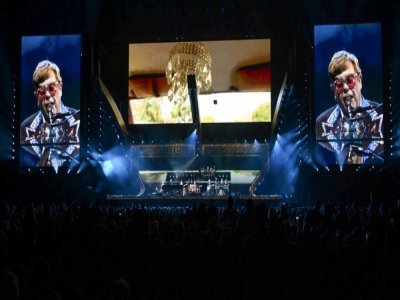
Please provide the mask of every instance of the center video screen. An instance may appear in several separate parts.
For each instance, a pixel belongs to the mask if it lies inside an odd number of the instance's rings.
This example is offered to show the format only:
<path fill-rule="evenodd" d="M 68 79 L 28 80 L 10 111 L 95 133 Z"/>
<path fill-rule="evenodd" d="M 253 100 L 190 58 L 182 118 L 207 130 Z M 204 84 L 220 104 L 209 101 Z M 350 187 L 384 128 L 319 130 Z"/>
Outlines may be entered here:
<path fill-rule="evenodd" d="M 20 113 L 20 166 L 25 168 L 38 167 L 54 167 L 57 171 L 59 167 L 71 168 L 78 165 L 80 152 L 80 91 L 81 57 L 81 35 L 53 35 L 51 36 L 23 36 L 21 42 Z"/>
<path fill-rule="evenodd" d="M 342 166 L 348 164 L 358 165 L 363 164 L 378 164 L 384 162 L 384 128 L 383 121 L 384 117 L 383 106 L 382 77 L 382 50 L 381 23 L 369 23 L 367 24 L 320 25 L 314 27 L 314 63 L 315 85 L 315 106 L 316 118 L 315 123 L 316 145 L 316 157 L 318 162 L 323 165 L 338 164 Z"/>
<path fill-rule="evenodd" d="M 128 124 L 168 124 L 193 123 L 192 104 L 188 95 L 186 78 L 188 74 L 196 73 L 198 106 L 200 122 L 207 123 L 271 122 L 271 96 L 270 39 L 204 41 L 160 43 L 133 43 L 129 45 L 129 83 L 128 95 L 129 103 Z"/>

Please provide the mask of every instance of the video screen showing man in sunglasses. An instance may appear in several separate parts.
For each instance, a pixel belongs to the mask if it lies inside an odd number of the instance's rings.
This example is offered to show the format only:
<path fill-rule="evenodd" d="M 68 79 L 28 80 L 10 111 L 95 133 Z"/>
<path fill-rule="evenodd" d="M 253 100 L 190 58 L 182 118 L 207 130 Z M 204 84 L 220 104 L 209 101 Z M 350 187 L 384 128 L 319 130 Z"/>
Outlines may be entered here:
<path fill-rule="evenodd" d="M 39 62 L 33 74 L 34 96 L 38 105 L 39 111 L 26 118 L 21 124 L 20 129 L 20 142 L 24 149 L 39 158 L 38 166 L 52 166 L 56 165 L 60 166 L 75 159 L 79 154 L 79 137 L 80 119 L 79 110 L 64 105 L 61 99 L 62 95 L 63 83 L 59 67 L 54 63 L 47 60 Z"/>
<path fill-rule="evenodd" d="M 373 155 L 383 151 L 383 144 L 379 141 L 383 139 L 383 109 L 380 103 L 366 99 L 362 93 L 362 72 L 357 57 L 353 54 L 346 51 L 337 51 L 333 56 L 328 67 L 328 72 L 330 79 L 330 85 L 336 104 L 319 115 L 316 120 L 316 138 L 320 141 L 326 141 L 329 143 L 324 143 L 324 148 L 328 147 L 337 152 L 342 151 L 346 148 L 355 153 L 348 153 L 347 157 L 353 156 L 348 163 L 362 163 L 363 159 L 362 156 Z"/>

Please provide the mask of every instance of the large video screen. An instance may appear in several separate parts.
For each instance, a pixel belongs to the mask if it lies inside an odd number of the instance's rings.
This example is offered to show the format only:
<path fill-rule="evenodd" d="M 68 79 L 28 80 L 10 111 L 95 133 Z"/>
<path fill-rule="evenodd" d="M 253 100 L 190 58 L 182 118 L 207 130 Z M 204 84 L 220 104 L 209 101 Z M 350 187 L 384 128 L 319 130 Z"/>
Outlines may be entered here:
<path fill-rule="evenodd" d="M 20 110 L 20 167 L 53 167 L 57 169 L 62 166 L 70 166 L 79 163 L 80 146 L 79 141 L 80 117 L 80 94 L 81 72 L 81 35 L 62 35 L 58 36 L 23 36 L 21 43 Z"/>
<path fill-rule="evenodd" d="M 191 66 L 196 70 L 196 81 L 200 80 L 202 84 L 197 84 L 197 96 L 200 121 L 201 123 L 271 122 L 271 102 L 270 39 L 253 39 L 251 40 L 197 41 L 181 43 L 153 43 L 129 44 L 129 82 L 128 97 L 129 101 L 128 124 L 164 124 L 193 123 L 193 116 L 192 105 L 188 94 L 180 93 L 187 85 L 185 79 Z M 201 61 L 205 57 L 207 63 L 203 65 Z M 196 61 L 200 57 L 200 64 Z"/>
<path fill-rule="evenodd" d="M 384 145 L 382 73 L 382 48 L 381 25 L 377 23 L 370 23 L 366 24 L 320 25 L 314 27 L 315 105 L 316 116 L 315 127 L 317 146 L 317 160 L 323 164 L 368 164 L 383 163 Z"/>

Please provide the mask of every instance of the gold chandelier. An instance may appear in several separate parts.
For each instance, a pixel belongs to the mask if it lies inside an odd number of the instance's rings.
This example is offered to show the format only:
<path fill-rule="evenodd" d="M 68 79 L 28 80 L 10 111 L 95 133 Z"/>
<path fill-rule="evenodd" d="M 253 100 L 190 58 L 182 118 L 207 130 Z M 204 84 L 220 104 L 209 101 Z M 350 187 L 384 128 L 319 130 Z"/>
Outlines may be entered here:
<path fill-rule="evenodd" d="M 179 43 L 173 46 L 169 54 L 169 60 L 166 69 L 166 76 L 169 86 L 168 97 L 170 101 L 172 101 L 179 106 L 179 103 L 184 103 L 188 95 L 187 78 L 188 75 L 195 75 L 196 80 L 197 90 L 203 89 L 208 90 L 211 86 L 212 79 L 211 76 L 211 66 L 212 62 L 211 55 L 201 42 L 184 42 L 183 43 Z"/>

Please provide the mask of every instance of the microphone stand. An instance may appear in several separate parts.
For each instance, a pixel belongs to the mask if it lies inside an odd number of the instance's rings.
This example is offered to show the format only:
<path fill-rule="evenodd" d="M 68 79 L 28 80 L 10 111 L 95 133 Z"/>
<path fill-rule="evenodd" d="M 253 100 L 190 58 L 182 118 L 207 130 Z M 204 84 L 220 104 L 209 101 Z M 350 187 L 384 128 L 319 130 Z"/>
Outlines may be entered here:
<path fill-rule="evenodd" d="M 351 104 L 351 101 L 346 101 L 348 113 L 349 114 L 349 118 L 351 121 L 352 117 Z"/>
<path fill-rule="evenodd" d="M 48 105 L 48 112 L 50 124 L 51 127 L 55 126 L 54 125 L 53 121 L 54 119 L 53 115 L 52 110 L 53 105 Z"/>

